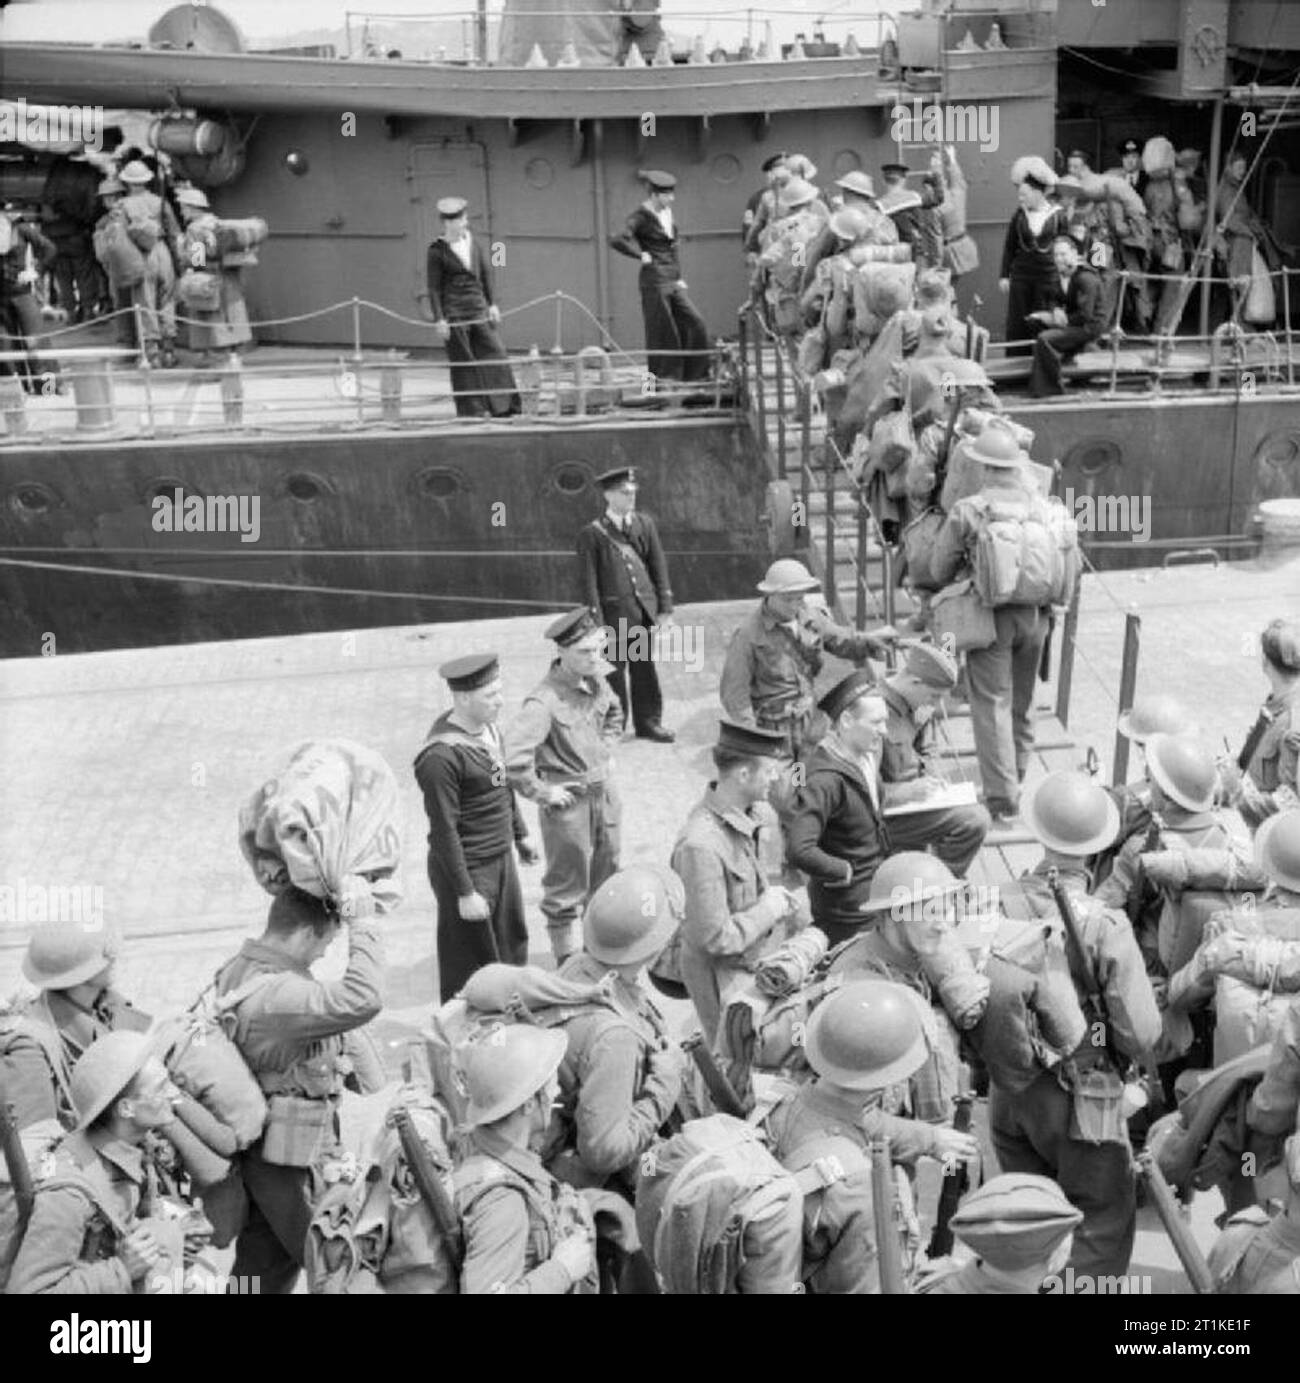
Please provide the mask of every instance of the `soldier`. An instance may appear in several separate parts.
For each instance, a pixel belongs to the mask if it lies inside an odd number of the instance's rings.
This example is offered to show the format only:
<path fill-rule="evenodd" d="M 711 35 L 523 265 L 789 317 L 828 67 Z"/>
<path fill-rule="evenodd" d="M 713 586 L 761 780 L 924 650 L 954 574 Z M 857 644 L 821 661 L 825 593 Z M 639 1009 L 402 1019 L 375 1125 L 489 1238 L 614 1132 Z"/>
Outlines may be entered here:
<path fill-rule="evenodd" d="M 880 1289 L 873 1213 L 870 1143 L 888 1137 L 892 1162 L 913 1166 L 922 1155 L 942 1159 L 973 1159 L 979 1151 L 972 1135 L 888 1114 L 883 1104 L 887 1088 L 907 1080 L 927 1059 L 929 1051 L 922 1003 L 908 988 L 875 980 L 860 980 L 843 986 L 814 1009 L 805 1037 L 805 1055 L 817 1078 L 783 1099 L 767 1119 L 774 1155 L 793 1173 L 825 1168 L 833 1177 L 804 1192 L 804 1278 L 809 1290 L 818 1294 L 876 1294 Z"/>
<path fill-rule="evenodd" d="M 766 883 L 761 836 L 776 829 L 775 816 L 765 804 L 785 742 L 779 733 L 723 722 L 712 755 L 718 777 L 689 815 L 675 844 L 671 862 L 685 889 L 684 916 L 681 931 L 681 975 L 707 1041 L 713 1040 L 720 1020 L 720 994 L 730 979 L 752 968 L 752 960 L 775 927 L 798 914 L 797 900 L 787 889 Z"/>
<path fill-rule="evenodd" d="M 810 875 L 809 896 L 814 922 L 835 946 L 868 925 L 861 911 L 878 865 L 894 849 L 884 815 L 884 795 L 876 759 L 887 723 L 886 706 L 870 674 L 859 670 L 839 681 L 817 705 L 831 723 L 831 731 L 808 756 L 804 783 L 796 789 L 786 831 L 789 863 Z"/>
<path fill-rule="evenodd" d="M 152 1131 L 165 1129 L 174 1117 L 173 1105 L 180 1095 L 144 1034 L 121 1032 L 105 1034 L 77 1061 L 71 1073 L 70 1092 L 77 1118 L 76 1130 L 57 1145 L 52 1175 L 41 1177 L 27 1230 L 15 1259 L 7 1288 L 8 1294 L 130 1294 L 150 1272 L 168 1265 L 155 1228 L 148 1223 L 159 1188 L 155 1172 L 143 1145 Z"/>
<path fill-rule="evenodd" d="M 842 209 L 854 211 L 860 219 L 860 225 L 856 226 L 852 243 L 873 244 L 893 244 L 898 242 L 898 231 L 893 219 L 882 211 L 870 176 L 857 169 L 836 180 L 834 186 L 841 190 Z M 828 222 L 807 248 L 806 262 L 800 287 L 805 294 L 815 278 L 818 263 L 836 253 L 845 237 Z"/>
<path fill-rule="evenodd" d="M 292 887 L 273 900 L 262 937 L 250 941 L 217 973 L 218 998 L 264 975 L 263 983 L 235 1005 L 233 1039 L 267 1098 L 268 1116 L 263 1136 L 240 1156 L 241 1173 L 249 1201 L 249 1215 L 236 1243 L 233 1275 L 259 1278 L 263 1293 L 291 1293 L 303 1263 L 313 1206 L 311 1166 L 337 1139 L 338 1103 L 350 1064 L 344 1056 L 344 1035 L 372 1020 L 381 1010 L 382 947 L 370 900 L 347 900 L 342 919 L 328 903 Z M 309 970 L 345 929 L 349 950 L 346 972 L 338 981 L 321 982 Z"/>
<path fill-rule="evenodd" d="M 113 986 L 119 938 L 108 928 L 91 929 L 87 924 L 48 922 L 35 929 L 22 963 L 23 974 L 40 992 L 38 997 L 20 1010 L 0 1017 L 0 1058 L 3 1062 L 5 1096 L 12 1104 L 19 1129 L 42 1120 L 57 1120 L 70 1129 L 76 1123 L 69 1084 L 72 1065 L 97 1039 L 114 1030 L 141 1031 L 149 1027 L 149 1019 L 135 1010 Z"/>
<path fill-rule="evenodd" d="M 771 565 L 757 588 L 764 598 L 753 614 L 736 631 L 729 644 L 720 684 L 720 698 L 726 714 L 735 723 L 776 731 L 784 737 L 786 758 L 797 762 L 822 738 L 826 723 L 817 716 L 813 688 L 826 652 L 859 664 L 869 657 L 884 660 L 896 632 L 887 625 L 870 633 L 859 633 L 835 624 L 822 602 L 809 599 L 821 592 L 821 584 L 799 561 L 782 558 Z"/>
<path fill-rule="evenodd" d="M 1050 633 L 1047 606 L 1005 604 L 992 610 L 996 634 L 991 647 L 969 649 L 966 654 L 972 727 L 985 803 L 996 824 L 1006 825 L 1015 819 L 1019 794 L 1034 743 L 1033 704 L 1042 648 Z M 969 457 L 984 467 L 980 492 L 957 501 L 936 536 L 930 564 L 934 581 L 941 585 L 949 583 L 965 565 L 974 568 L 977 542 L 988 506 L 999 503 L 1022 504 L 1035 494 L 1024 467 L 1029 460 L 1010 431 L 994 418 L 967 449 Z"/>
<path fill-rule="evenodd" d="M 661 725 L 662 696 L 653 658 L 653 630 L 669 621 L 673 606 L 666 561 L 653 517 L 635 510 L 638 485 L 633 467 L 617 467 L 597 477 L 607 505 L 606 514 L 587 525 L 579 534 L 577 545 L 582 590 L 589 606 L 600 614 L 614 639 L 607 647 L 614 669 L 608 680 L 619 699 L 625 725 L 631 719 L 638 737 L 668 744 L 676 737 Z"/>
<path fill-rule="evenodd" d="M 1230 1217 L 1226 1227 L 1207 1255 L 1217 1294 L 1300 1295 L 1300 1130 L 1286 1140 L 1284 1162 L 1288 1184 L 1286 1200 L 1281 1212 L 1271 1217 L 1263 1207 L 1253 1206 Z"/>
<path fill-rule="evenodd" d="M 463 1227 L 464 1251 L 460 1287 L 461 1294 L 567 1294 L 589 1283 L 595 1269 L 594 1230 L 579 1197 L 561 1197 L 559 1185 L 543 1166 L 532 1146 L 546 1133 L 560 1086 L 555 1075 L 568 1050 L 564 1033 L 523 1024 L 499 1027 L 461 1051 L 460 1062 L 469 1097 L 470 1153 L 454 1175 L 456 1209 Z"/>
<path fill-rule="evenodd" d="M 1272 621 L 1261 637 L 1262 665 L 1270 690 L 1257 723 L 1258 736 L 1252 731 L 1255 747 L 1244 774 L 1232 763 L 1221 765 L 1224 787 L 1231 805 L 1235 805 L 1253 833 L 1268 816 L 1300 804 L 1300 624 L 1279 619 Z"/>
<path fill-rule="evenodd" d="M 603 657 L 605 634 L 588 607 L 577 607 L 554 620 L 544 635 L 556 643 L 558 655 L 540 684 L 530 693 L 505 735 L 507 773 L 515 790 L 538 805 L 546 864 L 542 908 L 555 961 L 559 966 L 573 950 L 572 927 L 594 890 L 618 869 L 621 804 L 612 779 L 612 747 L 621 737 L 623 722 L 619 704 L 605 677 L 611 669 Z"/>
<path fill-rule="evenodd" d="M 909 801 L 909 794 L 901 785 L 915 784 L 917 793 L 932 782 L 922 747 L 946 692 L 954 690 L 958 679 L 957 663 L 951 655 L 935 645 L 919 644 L 909 649 L 902 667 L 884 679 L 882 691 L 888 714 L 879 772 L 888 805 Z M 908 812 L 890 818 L 889 835 L 893 848 L 907 850 L 929 849 L 956 874 L 964 877 L 990 828 L 990 816 L 981 805 Z"/>
<path fill-rule="evenodd" d="M 1064 771 L 1048 775 L 1027 796 L 1023 819 L 1044 849 L 1044 859 L 1015 886 L 1001 890 L 1002 907 L 1010 917 L 1052 919 L 1059 917 L 1046 877 L 1055 868 L 1077 919 L 1083 956 L 1070 955 L 1070 974 L 1089 1023 L 1099 1022 L 1089 992 L 1099 992 L 1107 1015 L 1103 1031 L 1092 1031 L 1071 1058 L 1053 1070 L 1044 1069 L 1028 1087 L 1014 1094 L 993 1086 L 990 1098 L 990 1130 L 1000 1165 L 1008 1172 L 1032 1172 L 1053 1177 L 1085 1217 L 1076 1234 L 1070 1265 L 1080 1274 L 1121 1275 L 1127 1271 L 1136 1225 L 1136 1194 L 1131 1152 L 1121 1101 L 1123 1086 L 1121 1064 L 1149 1055 L 1161 1032 L 1160 1014 L 1127 918 L 1088 899 L 1086 858 L 1112 842 L 1119 825 L 1119 812 L 1106 792 L 1083 774 Z"/>
<path fill-rule="evenodd" d="M 172 247 L 179 243 L 181 228 L 169 202 L 148 187 L 155 175 L 141 159 L 132 159 L 118 172 L 118 179 L 128 188 L 121 204 L 129 235 L 145 259 L 144 275 L 130 290 L 132 306 L 136 307 L 142 346 L 150 364 L 171 368 L 177 366 L 174 293 L 176 278 Z"/>
<path fill-rule="evenodd" d="M 444 232 L 429 245 L 426 263 L 427 291 L 436 331 L 447 352 L 456 415 L 472 417 L 510 416 L 521 413 L 521 401 L 499 332 L 500 310 L 494 300 L 488 257 L 469 231 L 466 199 L 446 196 L 436 203 Z"/>
<path fill-rule="evenodd" d="M 1046 1177 L 1023 1173 L 997 1175 L 967 1197 L 949 1222 L 954 1235 L 977 1256 L 963 1264 L 955 1262 L 945 1264 L 916 1288 L 917 1294 L 1033 1294 L 1053 1290 L 1053 1281 L 1070 1260 L 1074 1232 L 1084 1215 L 1070 1203 L 1058 1185 Z"/>
<path fill-rule="evenodd" d="M 763 228 L 775 213 L 777 189 L 786 176 L 787 153 L 782 151 L 767 157 L 760 166 L 765 178 L 764 186 L 752 194 L 748 200 L 742 220 L 742 242 L 747 252 L 757 253 L 758 238 Z"/>
<path fill-rule="evenodd" d="M 678 255 L 678 233 L 672 213 L 676 178 L 666 172 L 651 170 L 638 174 L 649 190 L 648 200 L 628 217 L 625 231 L 609 240 L 613 250 L 640 261 L 640 292 L 645 329 L 648 371 L 657 379 L 692 382 L 708 379 L 710 366 L 708 332 L 705 323 L 687 295 Z"/>
<path fill-rule="evenodd" d="M 465 655 L 438 669 L 452 693 L 454 706 L 435 721 L 415 762 L 415 777 L 423 793 L 429 824 L 428 874 L 437 904 L 437 948 L 441 1002 L 453 997 L 476 969 L 494 960 L 520 965 L 527 961 L 528 940 L 523 901 L 511 844 L 525 864 L 537 862 L 515 795 L 506 778 L 501 736 L 496 724 L 503 701 L 498 659 L 495 653 Z"/>
<path fill-rule="evenodd" d="M 554 1175 L 576 1186 L 601 1186 L 611 1182 L 630 1195 L 634 1191 L 636 1159 L 650 1146 L 677 1103 L 682 1085 L 682 1050 L 670 1040 L 663 1016 L 637 979 L 671 939 L 682 915 L 681 888 L 676 878 L 642 864 L 621 869 L 596 890 L 583 917 L 584 948 L 565 963 L 560 972 L 565 979 L 595 985 L 608 977 L 609 1007 L 587 1009 L 563 1025 L 569 1044 L 559 1070 L 561 1101 L 544 1160 Z"/>

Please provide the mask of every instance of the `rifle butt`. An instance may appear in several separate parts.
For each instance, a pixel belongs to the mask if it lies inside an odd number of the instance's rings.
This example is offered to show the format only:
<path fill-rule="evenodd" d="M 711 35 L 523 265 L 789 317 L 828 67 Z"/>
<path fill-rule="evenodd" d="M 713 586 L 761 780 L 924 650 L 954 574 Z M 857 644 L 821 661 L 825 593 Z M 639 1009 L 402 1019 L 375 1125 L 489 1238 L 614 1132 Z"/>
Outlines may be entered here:
<path fill-rule="evenodd" d="M 1155 1158 L 1147 1151 L 1138 1157 L 1138 1169 L 1171 1243 L 1195 1293 L 1199 1295 L 1208 1295 L 1214 1292 L 1214 1280 L 1208 1263 L 1183 1219 L 1174 1195 Z"/>
<path fill-rule="evenodd" d="M 906 1295 L 903 1273 L 900 1239 L 895 1217 L 895 1189 L 888 1140 L 872 1140 L 870 1147 L 874 1224 L 876 1238 L 881 1295 Z"/>
<path fill-rule="evenodd" d="M 714 1055 L 705 1042 L 701 1033 L 697 1032 L 683 1040 L 682 1047 L 689 1054 L 702 1078 L 711 1100 L 718 1111 L 744 1120 L 748 1112 L 744 1103 L 719 1065 Z"/>

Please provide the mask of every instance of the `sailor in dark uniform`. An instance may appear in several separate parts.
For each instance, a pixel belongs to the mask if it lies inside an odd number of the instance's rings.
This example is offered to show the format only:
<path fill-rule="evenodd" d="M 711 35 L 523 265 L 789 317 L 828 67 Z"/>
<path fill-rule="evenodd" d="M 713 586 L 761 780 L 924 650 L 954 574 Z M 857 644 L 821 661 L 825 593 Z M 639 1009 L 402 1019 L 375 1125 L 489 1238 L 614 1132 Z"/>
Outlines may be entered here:
<path fill-rule="evenodd" d="M 661 726 L 662 696 L 652 656 L 652 629 L 670 616 L 673 607 L 666 562 L 653 517 L 635 511 L 637 484 L 634 468 L 621 466 L 596 477 L 606 499 L 607 511 L 581 530 L 577 542 L 582 588 L 580 597 L 599 614 L 610 630 L 606 653 L 614 668 L 608 679 L 622 707 L 625 724 L 629 710 L 628 681 L 631 689 L 631 718 L 638 737 L 665 743 L 674 741 L 673 734 Z"/>
<path fill-rule="evenodd" d="M 438 336 L 447 349 L 456 414 L 471 417 L 512 415 L 522 411 L 514 377 L 497 330 L 501 312 L 494 302 L 488 260 L 481 243 L 471 236 L 466 217 L 467 202 L 458 196 L 440 199 L 436 206 L 443 223 L 443 233 L 430 244 L 427 257 L 428 294 Z"/>
<path fill-rule="evenodd" d="M 613 250 L 641 261 L 640 288 L 648 357 L 648 370 L 658 379 L 692 382 L 709 378 L 709 340 L 706 325 L 687 295 L 678 257 L 678 235 L 672 208 L 676 179 L 671 174 L 652 170 L 639 174 L 650 190 L 649 198 L 629 216 L 624 232 L 609 239 Z M 693 356 L 679 352 L 699 352 Z"/>
<path fill-rule="evenodd" d="M 471 654 L 444 664 L 439 670 L 453 693 L 454 705 L 436 720 L 415 762 L 415 776 L 421 788 L 430 825 L 428 873 L 437 904 L 437 948 L 441 1001 L 454 996 L 477 969 L 495 960 L 518 965 L 527 962 L 528 942 L 522 896 L 511 848 L 513 844 L 524 864 L 537 862 L 516 799 L 505 772 L 501 736 L 495 724 L 504 701 L 496 654 Z"/>

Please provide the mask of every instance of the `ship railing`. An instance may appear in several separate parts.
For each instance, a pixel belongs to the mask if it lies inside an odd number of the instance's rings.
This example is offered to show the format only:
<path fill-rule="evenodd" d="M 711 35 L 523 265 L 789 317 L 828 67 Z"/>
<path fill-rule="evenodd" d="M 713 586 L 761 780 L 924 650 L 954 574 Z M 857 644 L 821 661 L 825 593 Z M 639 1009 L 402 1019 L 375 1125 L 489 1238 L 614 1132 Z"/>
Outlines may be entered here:
<path fill-rule="evenodd" d="M 720 340 L 707 351 L 707 365 L 701 369 L 700 352 L 656 350 L 653 357 L 695 361 L 697 381 L 670 380 L 650 373 L 651 352 L 621 348 L 606 336 L 607 345 L 509 354 L 499 364 L 511 366 L 515 387 L 447 388 L 451 363 L 439 358 L 402 359 L 396 350 L 366 351 L 358 324 L 350 352 L 318 346 L 319 359 L 303 361 L 247 360 L 236 352 L 217 352 L 205 363 L 160 370 L 136 347 L 59 344 L 71 332 L 86 332 L 86 325 L 52 330 L 33 340 L 30 350 L 0 351 L 0 413 L 6 425 L 2 443 L 61 440 L 71 432 L 78 439 L 249 431 L 269 433 L 327 429 L 424 428 L 493 422 L 502 425 L 623 420 L 654 410 L 656 418 L 732 411 L 736 367 L 734 346 Z M 488 417 L 454 416 L 455 405 L 469 406 L 480 399 Z M 30 409 L 19 374 L 25 368 L 34 392 L 46 395 Z M 353 299 L 354 319 L 366 304 Z"/>
<path fill-rule="evenodd" d="M 674 64 L 713 62 L 816 60 L 877 51 L 897 28 L 894 17 L 874 10 L 850 10 L 811 16 L 807 8 L 746 6 L 673 12 L 665 15 L 593 4 L 586 10 L 530 10 L 516 19 L 529 24 L 553 19 L 557 31 L 566 20 L 606 20 L 611 34 L 626 44 L 625 19 L 660 20 L 666 32 L 692 34 L 691 46 L 673 45 Z M 500 62 L 499 55 L 505 16 L 480 4 L 477 8 L 425 14 L 398 14 L 350 10 L 345 12 L 346 58 L 356 61 L 403 60 L 458 66 L 519 66 Z M 561 60 L 552 65 L 559 67 L 596 66 Z M 613 54 L 601 66 L 615 66 Z"/>

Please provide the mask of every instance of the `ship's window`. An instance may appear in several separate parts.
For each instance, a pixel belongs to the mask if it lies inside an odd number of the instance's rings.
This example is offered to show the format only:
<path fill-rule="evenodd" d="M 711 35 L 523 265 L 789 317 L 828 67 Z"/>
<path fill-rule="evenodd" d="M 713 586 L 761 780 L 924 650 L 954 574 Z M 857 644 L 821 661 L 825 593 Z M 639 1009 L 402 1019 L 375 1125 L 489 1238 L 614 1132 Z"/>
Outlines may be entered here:
<path fill-rule="evenodd" d="M 15 508 L 30 514 L 44 514 L 56 506 L 56 496 L 45 486 L 38 483 L 28 483 L 18 487 L 11 495 L 11 505 Z"/>
<path fill-rule="evenodd" d="M 1284 470 L 1290 467 L 1300 455 L 1300 437 L 1292 433 L 1281 433 L 1266 437 L 1258 449 L 1257 454 L 1264 464 L 1278 470 Z"/>
<path fill-rule="evenodd" d="M 576 495 L 585 489 L 591 482 L 591 472 L 585 465 L 571 462 L 560 466 L 552 473 L 552 480 L 556 488 L 565 494 Z"/>
<path fill-rule="evenodd" d="M 711 167 L 711 173 L 714 180 L 723 184 L 729 184 L 737 180 L 741 172 L 741 165 L 739 160 L 733 155 L 724 152 L 713 159 Z"/>
<path fill-rule="evenodd" d="M 187 496 L 192 495 L 203 496 L 203 492 L 192 484 L 185 484 L 178 478 L 164 475 L 149 482 L 145 491 L 144 501 L 148 506 L 155 498 L 163 497 L 170 501 L 174 500 L 177 490 L 181 491 Z"/>
<path fill-rule="evenodd" d="M 1065 462 L 1065 469 L 1076 469 L 1084 476 L 1096 476 L 1119 463 L 1121 458 L 1119 445 L 1108 439 L 1089 439 L 1075 445 L 1067 456 Z"/>
<path fill-rule="evenodd" d="M 463 488 L 463 479 L 456 471 L 445 468 L 436 468 L 424 471 L 420 478 L 420 485 L 424 494 L 434 499 L 445 500 L 450 498 Z"/>
<path fill-rule="evenodd" d="M 307 473 L 297 473 L 290 476 L 286 483 L 286 490 L 291 497 L 302 502 L 312 502 L 320 496 L 324 487 L 319 478 Z"/>
<path fill-rule="evenodd" d="M 862 161 L 858 153 L 851 149 L 842 149 L 835 154 L 832 161 L 832 167 L 835 177 L 842 177 L 853 171 L 858 171 L 862 169 Z"/>
<path fill-rule="evenodd" d="M 525 179 L 528 185 L 536 189 L 543 189 L 549 186 L 554 178 L 554 167 L 550 161 L 541 157 L 535 157 L 526 164 L 524 171 Z"/>

